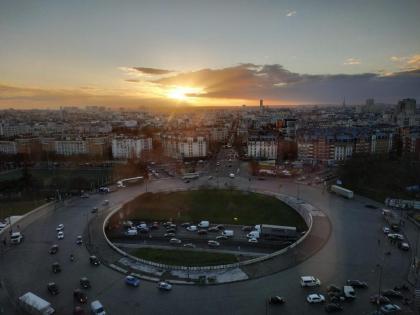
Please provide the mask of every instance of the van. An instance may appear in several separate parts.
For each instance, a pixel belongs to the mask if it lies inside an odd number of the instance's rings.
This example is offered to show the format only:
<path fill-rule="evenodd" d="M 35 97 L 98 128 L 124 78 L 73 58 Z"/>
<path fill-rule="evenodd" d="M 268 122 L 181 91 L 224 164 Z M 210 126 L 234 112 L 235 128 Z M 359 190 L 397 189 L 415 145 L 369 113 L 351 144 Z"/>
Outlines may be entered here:
<path fill-rule="evenodd" d="M 321 281 L 318 279 L 312 276 L 301 276 L 301 282 L 300 282 L 302 287 L 308 287 L 319 286 L 321 285 Z"/>
<path fill-rule="evenodd" d="M 343 288 L 343 292 L 346 299 L 355 299 L 356 297 L 354 288 L 351 286 L 344 286 Z"/>
<path fill-rule="evenodd" d="M 222 235 L 225 236 L 229 237 L 233 237 L 234 235 L 234 231 L 232 230 L 226 230 L 224 231 L 223 231 Z"/>
<path fill-rule="evenodd" d="M 258 239 L 260 236 L 260 232 L 258 231 L 251 231 L 251 232 L 247 234 L 247 238 L 252 239 L 250 238 L 254 239 Z"/>
<path fill-rule="evenodd" d="M 91 314 L 94 315 L 106 315 L 106 313 L 101 303 L 97 300 L 91 302 L 90 306 L 91 310 Z"/>
<path fill-rule="evenodd" d="M 208 228 L 210 224 L 209 221 L 201 221 L 198 225 L 199 228 Z"/>

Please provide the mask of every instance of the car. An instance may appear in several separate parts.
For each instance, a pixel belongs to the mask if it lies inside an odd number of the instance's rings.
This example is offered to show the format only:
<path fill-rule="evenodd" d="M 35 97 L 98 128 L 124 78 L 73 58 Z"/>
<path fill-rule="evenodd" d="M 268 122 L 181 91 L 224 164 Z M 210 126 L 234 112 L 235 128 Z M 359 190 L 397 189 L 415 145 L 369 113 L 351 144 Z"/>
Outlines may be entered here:
<path fill-rule="evenodd" d="M 285 303 L 285 299 L 283 297 L 279 296 L 272 296 L 268 298 L 268 303 L 271 304 L 277 305 L 279 304 L 283 304 Z"/>
<path fill-rule="evenodd" d="M 13 244 L 18 244 L 22 243 L 24 239 L 24 235 L 20 232 L 13 232 L 10 237 L 10 243 Z"/>
<path fill-rule="evenodd" d="M 59 246 L 57 244 L 53 244 L 55 245 L 52 245 L 49 251 L 50 254 L 53 255 L 57 253 L 59 249 Z"/>
<path fill-rule="evenodd" d="M 82 245 L 83 244 L 83 240 L 81 235 L 78 235 L 76 239 L 76 244 L 78 245 Z"/>
<path fill-rule="evenodd" d="M 220 162 L 218 162 L 217 161 L 216 166 L 220 166 Z"/>
<path fill-rule="evenodd" d="M 89 258 L 89 261 L 91 265 L 98 266 L 100 265 L 100 261 L 99 260 L 95 255 L 91 255 Z"/>
<path fill-rule="evenodd" d="M 337 303 L 330 303 L 325 306 L 325 310 L 327 313 L 338 312 L 343 310 L 343 307 Z"/>
<path fill-rule="evenodd" d="M 53 295 L 57 295 L 59 292 L 59 290 L 57 284 L 55 282 L 51 282 L 47 284 L 47 289 L 49 293 Z"/>
<path fill-rule="evenodd" d="M 393 223 L 392 225 L 391 223 L 391 228 L 393 231 L 398 232 L 400 231 L 400 225 L 397 223 Z"/>
<path fill-rule="evenodd" d="M 149 233 L 150 230 L 149 227 L 145 226 L 147 227 L 144 227 L 138 228 L 138 232 L 143 233 Z"/>
<path fill-rule="evenodd" d="M 258 243 L 258 239 L 256 238 L 249 238 L 248 241 L 248 243 Z"/>
<path fill-rule="evenodd" d="M 335 285 L 331 284 L 332 285 L 327 286 L 327 292 L 332 292 L 341 293 L 341 289 Z"/>
<path fill-rule="evenodd" d="M 86 193 L 85 193 L 81 195 L 81 198 L 89 198 L 89 195 Z"/>
<path fill-rule="evenodd" d="M 137 277 L 130 275 L 129 275 L 125 277 L 125 283 L 130 286 L 137 287 L 139 286 L 140 282 L 140 281 Z"/>
<path fill-rule="evenodd" d="M 175 238 L 171 238 L 169 241 L 170 244 L 180 244 L 183 242 L 179 239 Z"/>
<path fill-rule="evenodd" d="M 76 288 L 75 290 L 74 288 L 73 295 L 74 299 L 80 303 L 84 304 L 87 303 L 87 295 L 80 290 L 81 289 Z"/>
<path fill-rule="evenodd" d="M 166 231 L 166 233 L 174 233 L 175 235 L 176 231 L 176 230 L 172 228 L 167 228 Z"/>
<path fill-rule="evenodd" d="M 56 229 L 57 232 L 62 231 L 64 228 L 64 224 L 59 224 Z"/>
<path fill-rule="evenodd" d="M 183 247 L 188 248 L 196 248 L 196 246 L 192 243 L 187 243 L 183 245 Z"/>
<path fill-rule="evenodd" d="M 220 246 L 220 243 L 216 241 L 212 240 L 209 240 L 208 242 L 208 246 L 211 247 L 216 247 Z"/>
<path fill-rule="evenodd" d="M 388 304 L 390 303 L 390 299 L 382 295 L 374 294 L 376 295 L 371 296 L 370 298 L 370 302 L 374 304 Z"/>
<path fill-rule="evenodd" d="M 388 238 L 396 240 L 404 240 L 404 236 L 402 234 L 394 233 L 389 233 L 388 236 Z"/>
<path fill-rule="evenodd" d="M 94 300 L 96 301 L 91 302 L 90 306 L 91 312 L 92 315 L 106 315 L 106 313 L 103 306 L 99 300 Z"/>
<path fill-rule="evenodd" d="M 181 223 L 181 227 L 188 228 L 191 224 L 188 222 L 183 222 L 185 223 Z"/>
<path fill-rule="evenodd" d="M 243 226 L 242 229 L 242 231 L 247 232 L 249 232 L 253 230 L 253 227 L 251 226 Z"/>
<path fill-rule="evenodd" d="M 59 231 L 57 234 L 57 239 L 61 240 L 64 239 L 64 232 L 63 231 Z"/>
<path fill-rule="evenodd" d="M 219 224 L 215 226 L 217 229 L 221 231 L 225 230 L 225 227 L 223 225 Z"/>
<path fill-rule="evenodd" d="M 94 207 L 93 209 L 92 207 L 91 213 L 97 213 L 99 209 L 97 208 L 99 207 Z"/>
<path fill-rule="evenodd" d="M 406 242 L 401 242 L 398 244 L 398 248 L 404 251 L 408 251 L 410 248 L 409 244 Z"/>
<path fill-rule="evenodd" d="M 382 306 L 380 310 L 385 314 L 395 314 L 401 311 L 401 307 L 395 304 L 386 304 Z"/>
<path fill-rule="evenodd" d="M 89 279 L 87 277 L 83 277 L 81 278 L 80 278 L 79 282 L 81 287 L 85 289 L 91 288 L 91 284 Z"/>
<path fill-rule="evenodd" d="M 383 229 L 382 229 L 384 234 L 386 234 L 386 235 L 390 233 L 390 228 L 388 227 L 383 227 Z"/>
<path fill-rule="evenodd" d="M 193 232 L 197 231 L 197 226 L 195 225 L 191 225 L 187 227 L 186 230 L 191 231 L 189 232 Z"/>
<path fill-rule="evenodd" d="M 312 304 L 313 303 L 321 303 L 325 302 L 325 297 L 321 294 L 316 293 L 312 294 L 309 294 L 307 297 L 307 302 Z"/>
<path fill-rule="evenodd" d="M 348 285 L 344 285 L 346 286 L 343 286 L 343 294 L 346 299 L 351 300 L 355 299 L 356 297 L 355 291 L 353 287 Z"/>
<path fill-rule="evenodd" d="M 52 265 L 52 269 L 53 273 L 58 273 L 62 271 L 61 268 L 60 264 L 58 262 L 54 262 Z"/>
<path fill-rule="evenodd" d="M 86 314 L 82 307 L 78 306 L 77 306 L 74 308 L 73 315 L 84 315 Z"/>
<path fill-rule="evenodd" d="M 218 235 L 220 236 L 216 236 L 216 240 L 227 240 L 230 238 L 224 235 Z"/>
<path fill-rule="evenodd" d="M 382 295 L 389 298 L 403 298 L 403 294 L 399 291 L 393 290 L 392 289 L 388 290 L 382 291 Z"/>
<path fill-rule="evenodd" d="M 160 226 L 158 222 L 154 222 L 150 225 L 150 229 L 155 230 L 159 229 Z"/>
<path fill-rule="evenodd" d="M 172 289 L 172 285 L 166 281 L 161 281 L 160 283 L 159 281 L 157 288 L 158 286 L 158 289 L 165 291 L 170 291 Z"/>
<path fill-rule="evenodd" d="M 321 285 L 321 281 L 318 279 L 312 276 L 301 276 L 301 280 L 300 283 L 302 287 L 306 287 L 319 286 Z"/>
<path fill-rule="evenodd" d="M 348 280 L 347 279 L 346 284 L 351 286 L 355 288 L 367 288 L 368 286 L 367 282 L 362 281 L 358 280 Z"/>
<path fill-rule="evenodd" d="M 169 233 L 165 233 L 164 236 L 166 238 L 170 237 L 174 237 L 175 235 L 175 233 L 171 232 Z"/>
<path fill-rule="evenodd" d="M 207 235 L 208 234 L 207 230 L 198 230 L 197 234 L 200 235 Z"/>
<path fill-rule="evenodd" d="M 208 230 L 208 232 L 217 232 L 220 230 L 216 227 L 210 227 Z"/>

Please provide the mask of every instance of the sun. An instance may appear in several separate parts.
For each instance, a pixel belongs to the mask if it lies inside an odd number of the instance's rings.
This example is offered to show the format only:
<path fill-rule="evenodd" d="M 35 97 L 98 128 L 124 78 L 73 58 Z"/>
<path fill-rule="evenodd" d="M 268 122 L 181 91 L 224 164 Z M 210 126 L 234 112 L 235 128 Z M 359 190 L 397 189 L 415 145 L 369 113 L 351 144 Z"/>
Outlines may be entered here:
<path fill-rule="evenodd" d="M 201 88 L 191 87 L 187 87 L 177 86 L 170 89 L 167 94 L 167 97 L 175 100 L 184 101 L 189 99 L 194 97 L 190 95 L 196 95 L 203 94 L 203 90 Z"/>

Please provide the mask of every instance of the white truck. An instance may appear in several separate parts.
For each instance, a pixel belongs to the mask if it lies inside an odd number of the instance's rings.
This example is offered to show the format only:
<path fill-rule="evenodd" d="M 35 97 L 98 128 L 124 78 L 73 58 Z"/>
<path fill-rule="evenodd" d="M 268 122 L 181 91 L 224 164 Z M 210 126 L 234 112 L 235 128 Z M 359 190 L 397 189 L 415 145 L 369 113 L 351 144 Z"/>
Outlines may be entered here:
<path fill-rule="evenodd" d="M 38 296 L 30 292 L 27 292 L 19 298 L 19 304 L 22 309 L 23 310 L 29 314 L 34 315 L 50 315 L 55 313 L 55 311 L 51 306 L 51 304 Z"/>
<path fill-rule="evenodd" d="M 343 187 L 336 185 L 332 185 L 331 187 L 331 191 L 346 198 L 351 199 L 355 196 L 354 195 L 353 191 L 347 189 Z"/>

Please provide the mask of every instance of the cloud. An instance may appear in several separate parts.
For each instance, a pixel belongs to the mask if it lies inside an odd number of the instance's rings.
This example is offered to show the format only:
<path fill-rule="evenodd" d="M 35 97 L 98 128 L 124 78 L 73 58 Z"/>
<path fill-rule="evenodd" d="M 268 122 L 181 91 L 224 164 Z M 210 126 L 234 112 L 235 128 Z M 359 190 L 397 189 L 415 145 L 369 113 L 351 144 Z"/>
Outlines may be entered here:
<path fill-rule="evenodd" d="M 396 64 L 401 70 L 409 71 L 412 70 L 416 70 L 420 69 L 420 54 L 413 54 L 415 55 L 407 56 L 394 56 L 390 57 L 390 60 Z"/>
<path fill-rule="evenodd" d="M 133 69 L 140 72 L 144 74 L 153 75 L 163 75 L 175 72 L 171 70 L 153 68 L 143 67 L 134 67 L 131 69 Z"/>
<path fill-rule="evenodd" d="M 293 10 L 288 10 L 286 16 L 289 17 L 295 16 L 297 13 L 297 11 Z"/>
<path fill-rule="evenodd" d="M 361 60 L 358 58 L 348 58 L 344 61 L 344 65 L 357 65 L 361 64 Z"/>
<path fill-rule="evenodd" d="M 136 83 L 141 81 L 138 79 L 127 79 L 124 81 L 129 82 Z"/>

